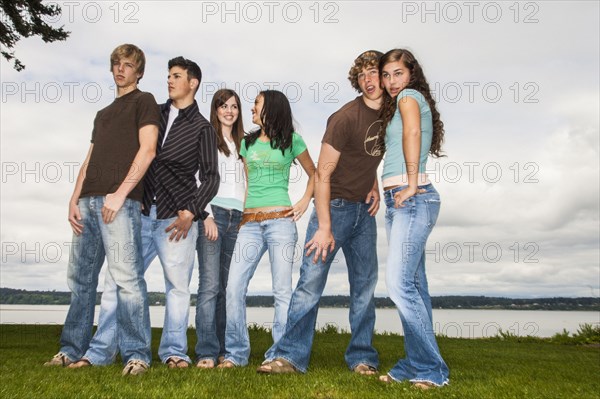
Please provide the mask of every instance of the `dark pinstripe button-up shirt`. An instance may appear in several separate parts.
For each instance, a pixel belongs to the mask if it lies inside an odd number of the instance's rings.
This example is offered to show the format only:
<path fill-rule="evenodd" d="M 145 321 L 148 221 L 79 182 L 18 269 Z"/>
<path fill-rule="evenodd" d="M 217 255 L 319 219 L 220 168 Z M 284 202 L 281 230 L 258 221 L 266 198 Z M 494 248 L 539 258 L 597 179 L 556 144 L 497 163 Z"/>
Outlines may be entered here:
<path fill-rule="evenodd" d="M 196 101 L 185 109 L 180 110 L 170 129 L 163 145 L 170 109 L 172 101 L 168 101 L 160 106 L 161 120 L 156 156 L 151 165 L 144 179 L 144 214 L 148 215 L 154 198 L 156 198 L 157 214 L 157 219 L 165 219 L 177 216 L 178 210 L 188 210 L 195 215 L 195 220 L 206 218 L 207 213 L 203 210 L 216 194 L 218 190 L 219 182 L 216 135 L 213 127 L 199 111 Z M 201 184 L 197 187 L 196 172 Z"/>

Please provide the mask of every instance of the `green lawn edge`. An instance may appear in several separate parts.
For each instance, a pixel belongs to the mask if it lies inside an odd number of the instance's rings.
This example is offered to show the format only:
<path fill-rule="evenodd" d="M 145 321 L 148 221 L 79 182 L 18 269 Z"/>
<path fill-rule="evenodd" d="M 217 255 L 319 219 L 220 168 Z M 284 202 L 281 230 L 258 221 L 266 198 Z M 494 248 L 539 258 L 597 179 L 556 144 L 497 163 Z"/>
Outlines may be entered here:
<path fill-rule="evenodd" d="M 565 345 L 547 340 L 500 336 L 482 339 L 437 338 L 442 353 L 451 370 L 450 386 L 422 392 L 411 387 L 409 383 L 382 384 L 374 377 L 359 376 L 349 371 L 344 361 L 344 352 L 350 338 L 349 334 L 329 330 L 316 332 L 309 371 L 305 374 L 269 376 L 256 374 L 256 370 L 271 342 L 270 332 L 260 329 L 249 329 L 252 349 L 249 367 L 226 370 L 201 370 L 194 367 L 182 370 L 170 370 L 156 356 L 161 330 L 153 329 L 153 365 L 144 376 L 121 377 L 122 364 L 76 370 L 41 365 L 57 352 L 62 325 L 16 325 L 2 324 L 0 328 L 0 398 L 258 398 L 415 398 L 600 398 L 600 349 L 595 345 Z M 380 354 L 380 372 L 385 374 L 403 354 L 403 338 L 393 334 L 375 334 L 374 345 Z M 195 342 L 195 329 L 188 330 L 191 358 Z"/>

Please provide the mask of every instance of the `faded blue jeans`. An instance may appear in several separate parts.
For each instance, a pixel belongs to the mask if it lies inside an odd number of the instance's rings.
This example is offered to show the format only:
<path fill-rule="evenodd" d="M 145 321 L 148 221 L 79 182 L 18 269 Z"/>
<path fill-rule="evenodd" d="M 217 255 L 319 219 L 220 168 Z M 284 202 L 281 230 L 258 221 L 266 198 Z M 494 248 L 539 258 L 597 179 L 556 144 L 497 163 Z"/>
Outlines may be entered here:
<path fill-rule="evenodd" d="M 158 354 L 162 362 L 166 362 L 169 357 L 176 356 L 185 360 L 191 362 L 187 354 L 187 336 L 190 296 L 189 285 L 193 270 L 196 239 L 198 234 L 196 222 L 193 223 L 186 238 L 178 241 L 168 241 L 172 232 L 166 233 L 165 229 L 177 218 L 156 219 L 156 206 L 152 205 L 149 216 L 142 216 L 142 238 L 144 273 L 158 255 L 162 267 L 165 280 L 166 294 L 166 308 L 163 329 Z M 84 357 L 94 365 L 107 365 L 113 363 L 118 351 L 116 343 L 117 339 L 116 316 L 116 285 L 111 276 L 107 275 L 105 281 L 97 330 Z"/>
<path fill-rule="evenodd" d="M 114 330 L 119 330 L 118 341 L 113 336 L 114 346 L 120 350 L 124 364 L 131 360 L 140 360 L 149 364 L 151 360 L 151 338 L 149 312 L 142 256 L 141 229 L 141 203 L 127 198 L 112 223 L 107 224 L 103 222 L 101 212 L 105 196 L 79 198 L 79 208 L 82 218 L 83 230 L 81 236 L 74 235 L 68 268 L 68 284 L 72 293 L 70 306 L 60 340 L 61 349 L 72 361 L 83 358 L 91 340 L 99 272 L 106 257 L 107 263 L 107 274 L 115 283 L 115 295 Z"/>
<path fill-rule="evenodd" d="M 226 299 L 226 289 L 231 261 L 238 233 L 238 226 L 241 220 L 242 212 L 234 209 L 226 209 L 215 205 L 211 205 L 213 217 L 218 229 L 218 238 L 214 241 L 208 240 L 205 235 L 204 223 L 199 220 L 198 227 L 199 232 L 196 246 L 199 266 L 199 282 L 196 309 L 196 316 L 195 321 L 197 340 L 195 349 L 197 360 L 211 359 L 216 363 L 218 356 L 225 356 Z"/>
<path fill-rule="evenodd" d="M 378 355 L 372 344 L 375 316 L 374 292 L 377 281 L 378 267 L 376 248 L 376 238 L 377 232 L 375 218 L 368 214 L 369 204 L 338 199 L 330 200 L 331 224 L 336 244 L 334 251 L 327 256 L 324 263 L 320 257 L 317 263 L 313 263 L 313 256 L 304 255 L 298 283 L 291 300 L 286 329 L 282 338 L 269 349 L 270 358 L 284 358 L 294 365 L 300 372 L 306 372 L 309 363 L 318 311 L 319 302 L 325 286 L 329 270 L 337 252 L 341 247 L 346 260 L 350 289 L 350 306 L 349 317 L 352 336 L 344 357 L 350 370 L 361 363 L 378 368 Z M 317 210 L 313 210 L 306 234 L 306 242 L 312 239 L 318 228 Z"/>
<path fill-rule="evenodd" d="M 425 249 L 427 240 L 437 220 L 440 208 L 440 197 L 432 184 L 418 187 L 426 191 L 405 200 L 404 207 L 394 208 L 394 194 L 407 186 L 401 186 L 384 192 L 386 211 L 385 219 L 389 246 L 386 270 L 386 284 L 389 295 L 398 308 L 404 332 L 404 349 L 406 357 L 398 361 L 388 374 L 396 381 L 408 380 L 412 382 L 426 381 L 439 385 L 448 384 L 449 370 L 440 353 L 435 337 L 432 320 L 432 310 L 425 269 Z"/>
<path fill-rule="evenodd" d="M 240 228 L 230 268 L 227 288 L 226 303 L 227 318 L 225 339 L 226 359 L 239 366 L 247 366 L 250 353 L 250 344 L 246 322 L 246 296 L 249 283 L 263 254 L 268 250 L 271 267 L 272 281 L 272 287 L 274 298 L 274 318 L 272 332 L 273 341 L 277 342 L 285 330 L 285 326 L 292 290 L 292 269 L 297 239 L 297 231 L 295 222 L 290 218 L 280 218 L 256 222 L 248 222 Z M 269 359 L 268 353 L 264 356 Z"/>

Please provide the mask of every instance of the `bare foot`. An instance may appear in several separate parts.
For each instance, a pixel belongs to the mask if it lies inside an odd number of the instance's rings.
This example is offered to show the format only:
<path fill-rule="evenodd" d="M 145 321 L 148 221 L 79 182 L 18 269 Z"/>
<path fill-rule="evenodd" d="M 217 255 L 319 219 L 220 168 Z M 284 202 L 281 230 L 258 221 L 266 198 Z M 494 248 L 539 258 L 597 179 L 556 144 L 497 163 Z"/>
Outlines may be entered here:
<path fill-rule="evenodd" d="M 366 376 L 374 375 L 377 373 L 377 369 L 375 367 L 362 363 L 361 363 L 354 367 L 352 371 L 358 374 L 363 375 L 368 375 Z"/>
<path fill-rule="evenodd" d="M 87 359 L 83 358 L 76 362 L 72 363 L 67 366 L 69 368 L 75 369 L 78 368 L 89 367 L 91 366 L 91 362 Z"/>
<path fill-rule="evenodd" d="M 234 368 L 238 366 L 230 360 L 225 360 L 216 367 L 222 369 L 229 368 Z"/>
<path fill-rule="evenodd" d="M 198 361 L 196 365 L 197 368 L 206 369 L 211 369 L 215 367 L 214 360 L 212 359 L 203 359 L 199 361 Z"/>

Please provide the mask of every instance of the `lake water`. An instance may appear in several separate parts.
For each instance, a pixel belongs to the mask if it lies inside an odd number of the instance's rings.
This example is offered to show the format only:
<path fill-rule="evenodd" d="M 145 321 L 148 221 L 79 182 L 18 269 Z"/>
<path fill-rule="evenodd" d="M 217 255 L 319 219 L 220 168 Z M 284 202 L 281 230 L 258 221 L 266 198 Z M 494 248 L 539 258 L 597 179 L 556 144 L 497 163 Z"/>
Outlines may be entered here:
<path fill-rule="evenodd" d="M 500 329 L 522 336 L 549 337 L 565 329 L 572 333 L 576 332 L 580 324 L 587 323 L 596 325 L 600 324 L 600 312 L 588 311 L 543 311 L 444 309 L 433 309 L 434 328 L 437 333 L 452 337 L 475 338 L 496 336 Z M 68 310 L 68 305 L 0 305 L 0 324 L 63 324 Z M 348 309 L 342 308 L 321 308 L 318 315 L 317 327 L 321 328 L 332 324 L 339 329 L 349 330 Z M 377 332 L 402 333 L 400 320 L 396 309 L 376 309 L 377 316 L 375 328 Z M 247 308 L 247 322 L 268 328 L 272 326 L 273 308 Z M 162 327 L 165 310 L 163 306 L 150 306 L 151 327 Z M 195 314 L 195 308 L 190 308 L 190 324 L 193 328 Z M 97 321 L 99 307 L 97 305 L 95 321 Z"/>

